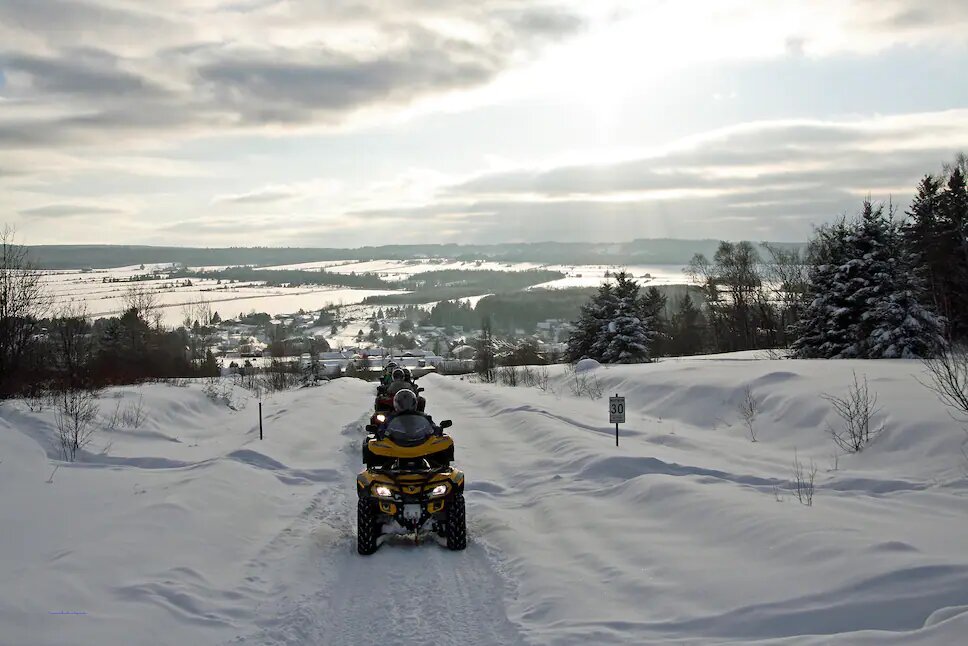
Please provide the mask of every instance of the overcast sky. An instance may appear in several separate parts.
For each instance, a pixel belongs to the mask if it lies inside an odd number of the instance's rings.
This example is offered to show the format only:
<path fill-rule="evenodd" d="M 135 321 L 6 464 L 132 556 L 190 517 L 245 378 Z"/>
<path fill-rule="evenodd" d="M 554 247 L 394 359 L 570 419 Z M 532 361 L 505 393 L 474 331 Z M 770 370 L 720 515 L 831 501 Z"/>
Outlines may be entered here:
<path fill-rule="evenodd" d="M 865 195 L 905 205 L 918 179 L 968 147 L 968 0 L 615 0 L 541 2 L 428 0 L 0 0 L 0 223 L 12 223 L 27 244 L 131 243 L 206 246 L 354 246 L 385 243 L 619 240 L 640 237 L 803 240 L 813 225 L 856 210 Z"/>

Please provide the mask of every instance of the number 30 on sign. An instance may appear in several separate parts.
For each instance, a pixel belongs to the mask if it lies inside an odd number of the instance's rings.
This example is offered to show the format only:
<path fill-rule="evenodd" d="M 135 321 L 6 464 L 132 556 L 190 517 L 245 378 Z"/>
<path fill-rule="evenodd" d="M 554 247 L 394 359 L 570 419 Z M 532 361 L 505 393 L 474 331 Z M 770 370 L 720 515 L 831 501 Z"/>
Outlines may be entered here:
<path fill-rule="evenodd" d="M 625 423 L 625 397 L 614 396 L 609 398 L 609 419 L 610 423 Z"/>

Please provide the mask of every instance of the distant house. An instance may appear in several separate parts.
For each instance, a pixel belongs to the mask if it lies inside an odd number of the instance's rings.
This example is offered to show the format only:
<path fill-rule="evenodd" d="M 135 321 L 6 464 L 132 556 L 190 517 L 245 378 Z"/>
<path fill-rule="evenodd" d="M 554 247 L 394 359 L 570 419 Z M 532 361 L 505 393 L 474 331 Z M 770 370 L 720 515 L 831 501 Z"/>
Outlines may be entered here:
<path fill-rule="evenodd" d="M 476 357 L 477 351 L 474 347 L 467 345 L 459 345 L 452 350 L 451 353 L 456 359 L 473 359 Z"/>

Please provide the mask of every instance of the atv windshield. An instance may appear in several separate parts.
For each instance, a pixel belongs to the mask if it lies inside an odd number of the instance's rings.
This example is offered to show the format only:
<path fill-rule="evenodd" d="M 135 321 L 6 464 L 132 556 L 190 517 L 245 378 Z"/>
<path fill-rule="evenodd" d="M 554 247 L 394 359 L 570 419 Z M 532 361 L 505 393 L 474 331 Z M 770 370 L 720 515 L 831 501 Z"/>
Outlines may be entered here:
<path fill-rule="evenodd" d="M 392 441 L 400 446 L 415 446 L 421 444 L 433 435 L 434 430 L 430 421 L 422 415 L 400 415 L 392 419 L 387 426 L 387 434 Z"/>

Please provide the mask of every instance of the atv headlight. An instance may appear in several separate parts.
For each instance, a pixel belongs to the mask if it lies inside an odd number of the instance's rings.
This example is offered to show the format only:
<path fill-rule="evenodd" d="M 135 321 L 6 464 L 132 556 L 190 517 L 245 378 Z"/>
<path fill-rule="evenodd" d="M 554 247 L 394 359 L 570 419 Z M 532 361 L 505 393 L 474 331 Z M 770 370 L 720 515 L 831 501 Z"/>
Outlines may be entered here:
<path fill-rule="evenodd" d="M 389 498 L 393 496 L 392 490 L 388 486 L 384 485 L 376 485 L 373 490 L 376 496 L 380 497 Z"/>
<path fill-rule="evenodd" d="M 382 414 L 377 414 L 376 417 L 377 422 L 382 423 L 383 423 L 387 420 L 385 415 L 381 413 Z"/>
<path fill-rule="evenodd" d="M 441 496 L 446 494 L 449 488 L 445 484 L 441 484 L 434 487 L 429 493 L 430 496 Z"/>

